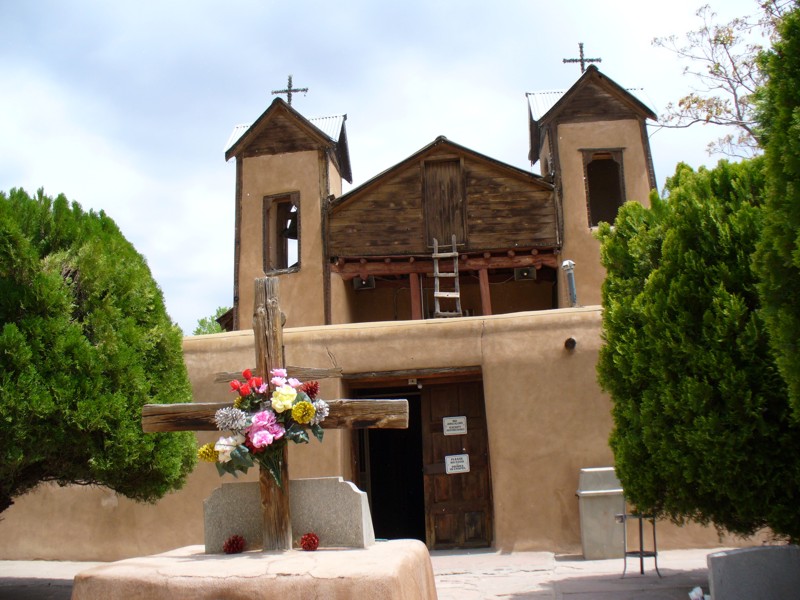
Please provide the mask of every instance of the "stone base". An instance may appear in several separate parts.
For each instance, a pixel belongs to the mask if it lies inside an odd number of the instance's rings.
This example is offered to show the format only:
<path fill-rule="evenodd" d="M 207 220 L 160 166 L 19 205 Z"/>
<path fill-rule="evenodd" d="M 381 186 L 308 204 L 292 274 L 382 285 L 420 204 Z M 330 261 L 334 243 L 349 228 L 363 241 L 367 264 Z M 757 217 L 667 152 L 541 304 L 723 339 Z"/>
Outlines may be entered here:
<path fill-rule="evenodd" d="M 77 574 L 74 580 L 72 600 L 215 600 L 222 598 L 233 600 L 253 600 L 279 598 L 316 598 L 321 600 L 347 598 L 390 600 L 435 600 L 437 596 L 430 557 L 425 544 L 415 540 L 396 540 L 378 543 L 366 549 L 323 549 L 311 552 L 295 550 L 284 552 L 248 552 L 231 555 L 205 555 L 203 546 L 190 546 L 162 554 L 124 560 L 95 567 Z"/>
<path fill-rule="evenodd" d="M 782 599 L 797 598 L 800 587 L 800 546 L 790 545 L 762 546 L 730 550 L 709 554 L 708 559 L 710 592 L 712 600 L 749 600 L 757 598 Z"/>

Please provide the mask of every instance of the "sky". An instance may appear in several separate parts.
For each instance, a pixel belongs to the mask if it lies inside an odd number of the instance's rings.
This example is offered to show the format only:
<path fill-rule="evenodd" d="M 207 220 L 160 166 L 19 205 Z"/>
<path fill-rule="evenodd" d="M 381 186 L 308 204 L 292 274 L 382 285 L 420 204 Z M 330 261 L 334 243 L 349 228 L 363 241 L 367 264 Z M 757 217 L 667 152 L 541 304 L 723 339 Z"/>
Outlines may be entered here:
<path fill-rule="evenodd" d="M 295 87 L 309 87 L 308 94 L 294 94 L 292 107 L 308 118 L 345 114 L 354 182 L 345 191 L 366 181 L 443 135 L 452 141 L 516 167 L 538 172 L 528 161 L 528 92 L 568 89 L 580 75 L 580 67 L 561 60 L 578 56 L 578 42 L 584 42 L 586 57 L 601 57 L 598 69 L 659 114 L 696 85 L 674 54 L 652 45 L 652 38 L 683 34 L 701 25 L 695 14 L 703 0 L 672 0 L 666 4 L 628 0 L 506 0 L 406 0 L 402 2 L 290 0 L 138 0 L 0 0 L 0 83 L 0 191 L 22 188 L 31 193 L 64 194 L 87 210 L 105 211 L 144 257 L 164 294 L 168 313 L 187 335 L 219 306 L 232 306 L 235 164 L 224 160 L 225 145 L 235 125 L 252 123 L 273 101 L 272 90 L 285 88 L 290 73 Z M 681 160 L 695 167 L 717 164 L 704 148 L 723 133 L 710 125 L 680 130 L 659 129 L 654 123 L 650 139 L 659 189 Z M 756 12 L 757 0 L 720 0 L 711 3 L 721 20 Z"/>

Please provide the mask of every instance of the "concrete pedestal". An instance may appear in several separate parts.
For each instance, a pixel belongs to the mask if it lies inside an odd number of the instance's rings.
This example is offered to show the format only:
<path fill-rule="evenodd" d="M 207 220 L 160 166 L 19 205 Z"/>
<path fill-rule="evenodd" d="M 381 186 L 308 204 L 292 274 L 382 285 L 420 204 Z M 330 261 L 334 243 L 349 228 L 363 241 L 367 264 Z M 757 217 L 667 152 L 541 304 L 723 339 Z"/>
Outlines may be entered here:
<path fill-rule="evenodd" d="M 296 550 L 279 553 L 248 552 L 232 555 L 205 555 L 203 546 L 192 546 L 157 555 L 124 560 L 88 569 L 75 576 L 72 600 L 213 600 L 221 598 L 232 600 L 252 600 L 280 598 L 316 598 L 320 600 L 351 598 L 383 600 L 435 600 L 437 596 L 430 556 L 424 544 L 415 540 L 397 540 L 377 543 L 367 549 L 323 549 L 312 552 Z"/>

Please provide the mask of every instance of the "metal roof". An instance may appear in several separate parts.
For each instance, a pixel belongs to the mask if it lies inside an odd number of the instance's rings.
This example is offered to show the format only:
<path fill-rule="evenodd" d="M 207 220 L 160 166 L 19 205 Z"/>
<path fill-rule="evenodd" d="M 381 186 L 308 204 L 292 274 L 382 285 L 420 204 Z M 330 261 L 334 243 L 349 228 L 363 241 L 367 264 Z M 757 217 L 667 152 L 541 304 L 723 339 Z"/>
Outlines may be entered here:
<path fill-rule="evenodd" d="M 334 142 L 338 142 L 342 127 L 346 119 L 346 115 L 336 115 L 336 116 L 309 118 L 308 121 L 310 122 Z M 235 126 L 226 143 L 224 150 L 227 152 L 248 130 L 251 124 L 241 124 Z"/>
<path fill-rule="evenodd" d="M 526 94 L 533 119 L 537 121 L 547 114 L 568 90 L 550 90 L 548 91 L 528 92 Z M 627 92 L 632 94 L 635 92 L 642 94 L 644 93 L 644 88 L 625 88 Z"/>
<path fill-rule="evenodd" d="M 549 91 L 530 92 L 526 94 L 533 119 L 538 121 L 542 117 L 555 105 L 566 92 L 566 90 L 553 90 Z"/>

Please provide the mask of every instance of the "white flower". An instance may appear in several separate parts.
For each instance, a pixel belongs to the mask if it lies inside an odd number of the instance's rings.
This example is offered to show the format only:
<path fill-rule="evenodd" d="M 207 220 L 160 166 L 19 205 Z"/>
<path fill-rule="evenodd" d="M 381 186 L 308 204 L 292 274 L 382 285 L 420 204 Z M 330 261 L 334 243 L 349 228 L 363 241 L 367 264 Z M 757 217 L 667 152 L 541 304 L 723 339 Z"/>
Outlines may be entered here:
<path fill-rule="evenodd" d="M 231 461 L 231 452 L 238 446 L 245 442 L 245 436 L 238 434 L 233 436 L 219 438 L 214 447 L 214 448 L 218 453 L 218 462 L 223 463 Z"/>

